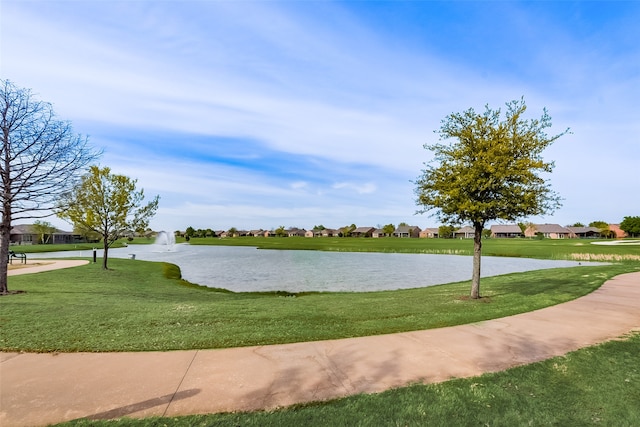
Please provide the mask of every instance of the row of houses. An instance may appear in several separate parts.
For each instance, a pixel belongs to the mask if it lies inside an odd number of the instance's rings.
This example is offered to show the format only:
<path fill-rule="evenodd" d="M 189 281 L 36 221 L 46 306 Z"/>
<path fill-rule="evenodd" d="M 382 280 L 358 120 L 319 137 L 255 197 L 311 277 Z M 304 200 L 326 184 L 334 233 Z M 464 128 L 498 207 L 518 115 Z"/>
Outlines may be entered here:
<path fill-rule="evenodd" d="M 341 237 L 347 235 L 354 237 L 375 238 L 391 237 L 402 238 L 439 238 L 439 228 L 421 228 L 417 226 L 402 225 L 395 228 L 393 232 L 389 233 L 380 228 L 372 227 L 365 227 L 333 229 L 329 228 L 309 230 L 297 228 L 291 228 L 279 234 L 272 230 L 235 230 L 232 236 L 229 231 L 220 230 L 215 232 L 216 237 L 254 236 L 259 237 L 275 237 L 279 235 L 291 237 L 306 237 L 310 238 L 323 237 Z M 531 224 L 523 231 L 518 224 L 506 224 L 502 225 L 491 225 L 489 235 L 493 238 L 530 238 L 539 236 L 552 239 L 596 238 L 601 237 L 601 229 L 594 227 L 565 227 L 558 224 Z M 47 241 L 43 242 L 43 236 L 35 232 L 32 225 L 15 225 L 10 232 L 10 243 L 16 245 L 27 245 L 44 243 L 63 244 L 84 242 L 85 238 L 80 235 L 58 229 L 44 237 Z M 465 239 L 474 237 L 474 228 L 466 226 L 452 232 L 453 238 L 461 238 Z M 621 238 L 628 236 L 617 224 L 609 224 L 609 230 L 613 234 L 609 237 Z"/>
<path fill-rule="evenodd" d="M 411 238 L 419 238 L 422 230 L 416 226 L 403 226 L 397 226 L 393 232 L 387 233 L 385 230 L 373 227 L 359 227 L 352 229 L 348 227 L 337 229 L 328 228 L 308 230 L 299 228 L 291 228 L 279 233 L 273 230 L 265 230 L 261 229 L 255 230 L 246 230 L 228 231 L 220 230 L 214 232 L 217 237 L 236 237 L 240 236 L 271 237 L 281 236 L 294 237 L 341 237 L 345 236 L 358 237 L 371 237 L 375 238 L 386 237 Z"/>
<path fill-rule="evenodd" d="M 382 229 L 373 227 L 358 227 L 352 230 L 348 229 L 333 229 L 327 228 L 319 230 L 308 230 L 297 228 L 292 228 L 284 231 L 281 235 L 291 237 L 339 237 L 343 236 L 379 238 L 386 237 L 409 238 L 439 238 L 439 228 L 428 228 L 422 229 L 417 226 L 402 225 L 397 227 L 391 234 Z M 507 224 L 505 225 L 492 225 L 489 230 L 491 238 L 507 238 L 540 237 L 554 239 L 591 238 L 603 237 L 600 229 L 595 227 L 565 227 L 558 224 L 529 224 L 524 231 L 516 224 Z M 264 237 L 274 237 L 278 235 L 274 230 L 260 230 L 238 230 L 232 235 L 227 231 L 215 231 L 217 237 L 249 236 Z M 474 237 L 475 231 L 471 226 L 465 226 L 452 232 L 453 238 L 461 238 L 465 239 Z M 609 229 L 613 233 L 612 237 L 621 238 L 626 237 L 626 233 L 616 224 L 610 224 Z"/>

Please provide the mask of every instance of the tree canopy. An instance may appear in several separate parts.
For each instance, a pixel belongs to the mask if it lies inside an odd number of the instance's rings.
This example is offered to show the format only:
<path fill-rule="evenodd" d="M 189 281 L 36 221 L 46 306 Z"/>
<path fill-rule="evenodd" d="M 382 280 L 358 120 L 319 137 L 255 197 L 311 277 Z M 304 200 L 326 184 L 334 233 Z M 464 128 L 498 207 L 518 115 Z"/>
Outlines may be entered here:
<path fill-rule="evenodd" d="M 640 216 L 625 216 L 623 220 L 620 224 L 620 228 L 624 231 L 631 237 L 640 236 Z"/>
<path fill-rule="evenodd" d="M 551 119 L 545 108 L 540 119 L 527 119 L 523 117 L 527 108 L 524 99 L 507 102 L 504 120 L 500 109 L 494 110 L 486 106 L 484 112 L 478 113 L 472 108 L 460 113 L 452 113 L 443 120 L 437 133 L 441 142 L 431 145 L 425 144 L 424 148 L 434 153 L 434 157 L 415 182 L 416 202 L 422 208 L 417 212 L 422 213 L 434 210 L 434 215 L 447 224 L 472 224 L 475 230 L 474 245 L 474 262 L 471 297 L 479 298 L 481 243 L 482 231 L 486 222 L 496 220 L 515 221 L 520 218 L 552 212 L 560 206 L 560 198 L 541 174 L 552 172 L 555 163 L 544 161 L 541 152 L 569 130 L 553 136 L 546 135 L 545 129 L 551 127 Z"/>
<path fill-rule="evenodd" d="M 104 250 L 103 265 L 104 270 L 108 268 L 108 249 L 112 243 L 133 231 L 142 232 L 148 227 L 149 221 L 158 208 L 159 196 L 155 196 L 150 202 L 143 206 L 144 196 L 144 190 L 136 190 L 137 180 L 133 180 L 124 175 L 112 174 L 110 168 L 104 167 L 92 166 L 88 174 L 84 175 L 76 186 L 62 197 L 57 209 L 57 215 L 61 218 L 69 221 L 77 227 L 96 232 L 102 237 Z"/>

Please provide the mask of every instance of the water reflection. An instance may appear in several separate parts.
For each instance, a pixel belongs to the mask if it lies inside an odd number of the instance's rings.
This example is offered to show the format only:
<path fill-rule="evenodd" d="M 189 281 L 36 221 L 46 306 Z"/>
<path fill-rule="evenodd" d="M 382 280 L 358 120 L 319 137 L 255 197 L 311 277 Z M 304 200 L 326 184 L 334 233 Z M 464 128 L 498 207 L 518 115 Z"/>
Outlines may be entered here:
<path fill-rule="evenodd" d="M 210 246 L 195 246 L 180 244 L 172 251 L 157 245 L 133 245 L 127 248 L 110 249 L 109 256 L 116 258 L 133 258 L 141 260 L 170 262 L 180 266 L 184 280 L 206 286 L 224 288 L 237 292 L 270 291 L 282 290 L 291 292 L 312 291 L 353 291 L 360 292 L 414 288 L 467 280 L 471 278 L 472 258 L 467 256 L 442 255 L 335 252 L 288 250 L 260 250 L 248 247 Z M 494 257 L 482 257 L 482 277 L 511 273 L 552 268 L 577 266 L 580 262 Z M 36 254 L 30 254 L 30 258 L 65 257 L 93 257 L 92 250 Z M 102 257 L 102 250 L 97 250 L 97 256 Z"/>

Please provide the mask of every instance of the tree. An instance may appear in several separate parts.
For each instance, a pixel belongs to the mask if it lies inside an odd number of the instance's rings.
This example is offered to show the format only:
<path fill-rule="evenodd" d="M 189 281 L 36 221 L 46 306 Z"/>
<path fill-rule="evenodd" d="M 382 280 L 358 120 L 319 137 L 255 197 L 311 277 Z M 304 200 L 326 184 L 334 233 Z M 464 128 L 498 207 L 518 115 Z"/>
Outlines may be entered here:
<path fill-rule="evenodd" d="M 625 216 L 623 220 L 620 224 L 620 229 L 624 231 L 631 237 L 640 236 L 640 216 L 630 217 L 632 216 Z"/>
<path fill-rule="evenodd" d="M 600 231 L 600 237 L 607 238 L 609 238 L 613 236 L 613 231 L 611 231 L 608 223 L 604 221 L 591 221 L 593 222 L 589 223 L 589 227 L 594 227 L 599 229 Z"/>
<path fill-rule="evenodd" d="M 185 235 L 188 238 L 194 237 L 195 233 L 195 229 L 192 227 L 190 226 L 186 228 Z"/>
<path fill-rule="evenodd" d="M 449 225 L 450 226 L 444 225 L 443 225 L 438 228 L 438 234 L 439 238 L 452 238 L 456 229 L 456 227 Z"/>
<path fill-rule="evenodd" d="M 382 229 L 384 232 L 386 236 L 391 236 L 395 230 L 396 229 L 395 225 L 390 223 L 382 227 Z"/>
<path fill-rule="evenodd" d="M 67 191 L 89 164 L 101 154 L 89 147 L 87 138 L 74 133 L 71 124 L 57 119 L 51 104 L 39 100 L 27 89 L 19 88 L 8 80 L 0 80 L 0 201 L 2 217 L 0 224 L 0 260 L 7 260 L 9 251 L 10 233 L 13 221 L 30 218 L 44 218 L 52 215 L 52 209 L 61 194 Z M 7 279 L 7 263 L 0 261 L 0 294 L 8 294 Z"/>
<path fill-rule="evenodd" d="M 541 152 L 569 130 L 550 137 L 543 131 L 551 125 L 551 119 L 545 108 L 540 119 L 529 120 L 522 117 L 527 107 L 523 99 L 506 103 L 505 119 L 501 121 L 501 109 L 493 110 L 486 106 L 484 113 L 477 113 L 472 109 L 459 113 L 452 113 L 443 120 L 438 133 L 441 141 L 452 139 L 452 143 L 425 144 L 425 148 L 434 152 L 434 158 L 416 181 L 417 204 L 423 207 L 418 213 L 423 213 L 435 209 L 435 215 L 445 223 L 454 224 L 472 223 L 474 230 L 474 250 L 471 298 L 480 298 L 480 271 L 482 240 L 482 231 L 487 221 L 498 220 L 514 221 L 519 218 L 551 212 L 560 206 L 560 199 L 540 173 L 550 173 L 554 166 L 554 162 L 544 162 Z"/>
<path fill-rule="evenodd" d="M 50 223 L 45 221 L 36 220 L 32 226 L 33 231 L 40 236 L 40 243 L 44 244 L 48 243 L 52 235 L 57 229 Z"/>
<path fill-rule="evenodd" d="M 102 269 L 108 269 L 108 249 L 115 241 L 133 231 L 142 232 L 148 227 L 149 220 L 156 212 L 160 196 L 156 196 L 150 202 L 141 207 L 144 197 L 144 190 L 136 190 L 137 180 L 133 180 L 123 175 L 112 174 L 109 167 L 101 168 L 93 165 L 90 170 L 72 190 L 64 195 L 58 205 L 57 215 L 61 218 L 69 221 L 75 225 L 98 233 L 102 236 L 104 252 Z"/>

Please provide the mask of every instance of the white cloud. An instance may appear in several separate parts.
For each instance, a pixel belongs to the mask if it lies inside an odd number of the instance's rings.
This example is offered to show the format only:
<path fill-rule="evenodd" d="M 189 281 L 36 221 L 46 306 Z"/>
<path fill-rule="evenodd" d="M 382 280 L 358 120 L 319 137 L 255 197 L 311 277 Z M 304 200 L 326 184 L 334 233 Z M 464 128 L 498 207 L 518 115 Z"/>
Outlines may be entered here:
<path fill-rule="evenodd" d="M 299 215 L 300 221 L 324 215 L 338 223 L 362 220 L 386 223 L 414 213 L 412 180 L 431 156 L 421 146 L 438 140 L 434 132 L 447 114 L 469 108 L 499 107 L 508 100 L 524 96 L 534 118 L 547 106 L 558 132 L 569 126 L 575 134 L 561 138 L 546 154 L 558 163 L 551 182 L 567 200 L 556 216 L 584 221 L 585 209 L 617 222 L 623 214 L 640 215 L 640 201 L 628 196 L 638 191 L 628 159 L 640 158 L 636 106 L 640 91 L 637 8 L 625 2 L 626 16 L 594 14 L 589 5 L 553 4 L 553 11 L 531 3 L 466 4 L 464 17 L 449 13 L 461 5 L 438 3 L 379 3 L 380 16 L 356 2 L 98 2 L 64 1 L 33 2 L 3 1 L 1 75 L 29 88 L 53 103 L 57 112 L 105 149 L 104 164 L 138 179 L 148 194 L 162 195 L 158 224 L 171 221 L 178 229 L 180 217 L 224 222 L 247 216 L 247 222 Z M 616 203 L 591 203 L 590 193 L 605 191 Z M 141 143 L 129 135 L 153 135 L 158 140 Z M 495 34 L 510 32 L 511 37 L 495 38 Z"/>

